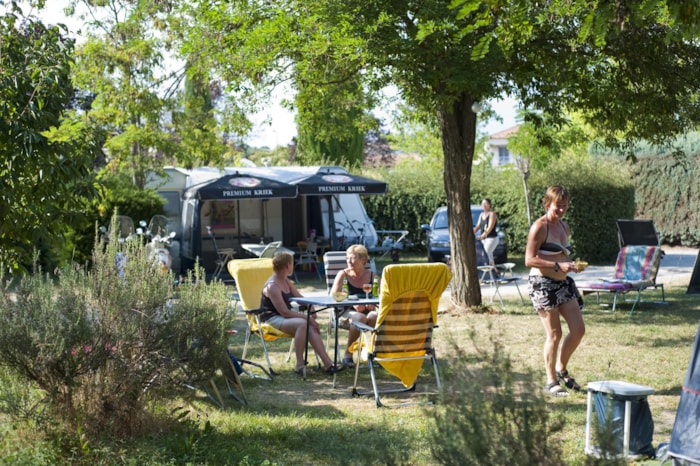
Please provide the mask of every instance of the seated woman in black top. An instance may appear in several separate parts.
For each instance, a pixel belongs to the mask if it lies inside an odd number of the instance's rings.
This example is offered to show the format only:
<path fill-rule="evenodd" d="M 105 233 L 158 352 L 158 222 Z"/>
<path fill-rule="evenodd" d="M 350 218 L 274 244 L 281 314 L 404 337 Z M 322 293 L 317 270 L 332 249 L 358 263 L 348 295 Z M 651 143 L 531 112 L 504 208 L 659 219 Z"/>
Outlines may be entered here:
<path fill-rule="evenodd" d="M 289 301 L 291 297 L 302 297 L 301 294 L 287 277 L 293 272 L 293 256 L 287 252 L 276 252 L 273 258 L 273 274 L 263 287 L 261 302 L 261 320 L 288 334 L 294 335 L 294 344 L 296 359 L 295 373 L 301 374 L 304 367 L 304 357 L 307 329 L 307 314 L 293 311 Z M 319 326 L 313 313 L 309 320 L 308 341 L 324 365 L 324 370 L 331 374 L 340 370 L 343 366 L 335 366 L 325 350 L 324 343 L 320 335 Z"/>
<path fill-rule="evenodd" d="M 341 291 L 344 281 L 347 280 L 348 289 L 349 295 L 355 295 L 364 296 L 363 285 L 373 283 L 374 273 L 365 267 L 369 259 L 367 250 L 364 245 L 354 244 L 348 248 L 346 257 L 348 268 L 341 271 L 336 275 L 331 292 Z M 350 321 L 359 321 L 372 327 L 376 324 L 377 314 L 374 305 L 357 305 L 349 315 Z M 349 350 L 350 346 L 358 339 L 360 333 L 358 329 L 351 325 L 349 331 L 348 343 L 343 360 L 343 364 L 347 367 L 351 368 L 355 366 L 352 353 Z"/>

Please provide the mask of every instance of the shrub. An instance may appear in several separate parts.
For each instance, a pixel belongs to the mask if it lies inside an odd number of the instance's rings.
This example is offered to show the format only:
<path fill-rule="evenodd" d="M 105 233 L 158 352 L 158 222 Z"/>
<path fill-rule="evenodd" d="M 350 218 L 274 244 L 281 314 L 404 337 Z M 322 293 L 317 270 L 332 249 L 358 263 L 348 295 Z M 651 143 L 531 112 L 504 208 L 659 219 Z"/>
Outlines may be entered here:
<path fill-rule="evenodd" d="M 145 246 L 136 241 L 119 242 L 115 236 L 105 245 L 95 241 L 92 270 L 88 270 L 74 265 L 63 268 L 53 276 L 41 273 L 22 278 L 15 287 L 5 286 L 0 297 L 0 311 L 4 318 L 4 325 L 0 327 L 0 357 L 4 365 L 27 381 L 31 381 L 43 391 L 53 413 L 69 424 L 88 432 L 109 432 L 128 434 L 137 431 L 148 396 L 166 396 L 184 385 L 211 378 L 224 352 L 225 342 L 222 330 L 227 310 L 227 292 L 222 283 L 205 283 L 202 269 L 198 268 L 175 290 L 173 276 L 154 267 Z M 121 267 L 114 266 L 118 256 L 126 259 Z"/>
<path fill-rule="evenodd" d="M 685 147 L 690 155 L 684 157 L 676 154 L 660 156 L 642 156 L 631 169 L 635 180 L 636 190 L 636 216 L 652 220 L 663 243 L 696 247 L 700 242 L 700 189 L 696 181 L 700 172 L 700 156 L 695 155 L 698 151 L 696 147 Z M 694 140 L 696 146 L 700 141 Z"/>
<path fill-rule="evenodd" d="M 550 164 L 546 170 L 533 172 L 528 181 L 531 221 L 535 220 L 544 213 L 541 201 L 547 187 L 554 184 L 564 184 L 572 195 L 571 206 L 566 217 L 572 231 L 571 240 L 575 250 L 573 258 L 580 257 L 591 262 L 614 262 L 619 248 L 615 221 L 619 218 L 634 218 L 635 193 L 628 166 L 610 159 L 593 158 L 585 161 L 560 160 Z M 419 226 L 429 221 L 436 207 L 446 204 L 443 175 L 440 170 L 428 164 L 406 163 L 389 171 L 369 174 L 372 178 L 379 176 L 390 184 L 387 196 L 366 196 L 363 201 L 377 228 L 409 230 L 412 241 L 418 245 L 425 237 Z M 500 221 L 506 223 L 509 242 L 509 252 L 522 255 L 525 249 L 529 226 L 522 178 L 516 167 L 508 166 L 496 168 L 482 164 L 474 167 L 471 182 L 471 204 L 479 204 L 484 197 L 491 198 Z"/>
<path fill-rule="evenodd" d="M 493 351 L 489 352 L 477 349 L 474 354 L 467 355 L 457 344 L 452 344 L 457 356 L 451 362 L 454 374 L 444 383 L 440 405 L 428 412 L 436 421 L 432 444 L 432 454 L 439 464 L 450 465 L 476 464 L 541 465 L 563 465 L 567 463 L 562 457 L 562 451 L 553 434 L 561 430 L 561 422 L 551 415 L 544 399 L 544 394 L 541 384 L 536 382 L 532 372 L 525 371 L 520 380 L 516 380 L 510 359 L 504 352 L 503 345 L 492 339 Z"/>
<path fill-rule="evenodd" d="M 450 362 L 451 373 L 445 379 L 438 405 L 425 411 L 436 422 L 436 428 L 432 431 L 431 452 L 437 463 L 442 465 L 491 464 L 556 466 L 569 464 L 561 447 L 560 435 L 564 427 L 564 418 L 557 411 L 563 405 L 547 403 L 540 377 L 530 369 L 513 371 L 510 357 L 505 353 L 503 343 L 491 333 L 491 351 L 481 349 L 475 338 L 476 332 L 472 329 L 469 336 L 475 350 L 468 353 L 454 341 L 452 347 L 456 355 Z M 587 455 L 584 463 L 588 466 L 619 466 L 627 464 L 626 456 L 617 456 L 616 448 L 620 432 L 613 429 L 613 416 L 609 413 L 605 424 L 597 428 L 599 455 Z"/>
<path fill-rule="evenodd" d="M 441 169 L 425 162 L 404 162 L 396 167 L 389 169 L 373 169 L 364 174 L 369 177 L 382 179 L 388 183 L 388 194 L 381 196 L 366 196 L 362 198 L 369 216 L 374 222 L 376 228 L 384 230 L 408 230 L 411 242 L 418 244 L 424 239 L 424 234 L 420 228 L 421 224 L 428 223 L 436 208 L 446 204 L 443 175 Z"/>

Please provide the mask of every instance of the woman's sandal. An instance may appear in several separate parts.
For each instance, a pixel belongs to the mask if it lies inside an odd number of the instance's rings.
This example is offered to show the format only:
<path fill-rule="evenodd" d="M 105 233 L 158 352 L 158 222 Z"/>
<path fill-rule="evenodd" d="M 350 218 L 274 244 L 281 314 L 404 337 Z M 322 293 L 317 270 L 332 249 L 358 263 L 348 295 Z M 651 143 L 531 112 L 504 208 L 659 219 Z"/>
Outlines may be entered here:
<path fill-rule="evenodd" d="M 295 367 L 294 371 L 293 372 L 298 375 L 300 376 L 304 376 L 304 370 L 307 365 L 308 367 L 308 363 L 306 363 L 306 364 L 300 367 Z"/>
<path fill-rule="evenodd" d="M 335 364 L 328 367 L 329 368 L 324 368 L 324 371 L 328 374 L 332 374 L 330 375 L 337 373 L 341 371 L 345 368 L 343 365 L 339 364 Z"/>
<path fill-rule="evenodd" d="M 545 392 L 550 395 L 557 397 L 562 397 L 569 396 L 569 393 L 560 386 L 558 381 L 554 381 L 545 385 Z"/>
<path fill-rule="evenodd" d="M 344 357 L 342 361 L 342 364 L 347 368 L 352 369 L 356 367 L 356 366 L 352 357 Z"/>
<path fill-rule="evenodd" d="M 579 392 L 581 389 L 580 385 L 576 381 L 573 377 L 570 377 L 567 370 L 556 371 L 557 380 L 563 383 L 568 388 L 574 391 Z"/>

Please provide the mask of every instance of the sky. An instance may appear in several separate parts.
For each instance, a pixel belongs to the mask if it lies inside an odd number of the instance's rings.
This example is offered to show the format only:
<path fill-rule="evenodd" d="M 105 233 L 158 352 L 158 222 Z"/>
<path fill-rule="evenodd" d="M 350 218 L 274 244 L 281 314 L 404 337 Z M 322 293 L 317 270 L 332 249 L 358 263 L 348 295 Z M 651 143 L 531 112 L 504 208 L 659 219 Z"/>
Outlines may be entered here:
<path fill-rule="evenodd" d="M 244 139 L 245 143 L 253 147 L 267 147 L 271 148 L 288 145 L 296 134 L 296 127 L 294 121 L 294 114 L 274 103 L 265 111 L 249 116 L 254 125 L 252 132 Z M 500 116 L 503 121 L 492 120 L 480 125 L 487 134 L 492 134 L 516 125 L 515 117 L 516 113 L 516 103 L 511 97 L 490 102 L 496 114 Z M 68 3 L 64 0 L 50 0 L 40 16 L 48 24 L 64 23 L 73 34 L 79 29 L 79 25 L 74 18 L 69 18 L 64 15 L 63 9 Z M 381 109 L 377 109 L 377 114 L 382 114 Z"/>
<path fill-rule="evenodd" d="M 253 132 L 245 139 L 246 143 L 253 147 L 268 147 L 272 148 L 290 143 L 296 134 L 296 130 L 293 113 L 277 105 L 272 105 L 268 110 L 252 116 L 252 121 L 256 123 Z M 506 98 L 490 102 L 496 114 L 500 116 L 502 122 L 492 119 L 482 126 L 485 134 L 491 134 L 516 126 L 516 110 L 517 102 L 511 98 Z M 267 123 L 262 123 L 267 119 L 271 120 Z"/>

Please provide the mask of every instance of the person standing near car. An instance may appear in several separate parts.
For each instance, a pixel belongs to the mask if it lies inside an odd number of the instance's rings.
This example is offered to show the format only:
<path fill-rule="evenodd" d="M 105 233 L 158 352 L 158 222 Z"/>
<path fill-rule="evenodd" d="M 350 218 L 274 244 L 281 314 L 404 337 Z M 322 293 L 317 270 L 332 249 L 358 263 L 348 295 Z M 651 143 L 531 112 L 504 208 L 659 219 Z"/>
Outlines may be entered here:
<path fill-rule="evenodd" d="M 496 213 L 492 209 L 492 201 L 488 198 L 484 198 L 481 204 L 483 211 L 480 215 L 477 224 L 474 228 L 474 232 L 479 240 L 481 240 L 490 265 L 495 268 L 494 252 L 499 243 L 499 239 L 497 235 L 496 228 L 498 217 Z"/>
<path fill-rule="evenodd" d="M 582 388 L 567 371 L 568 362 L 584 336 L 585 326 L 582 315 L 583 300 L 572 278 L 568 276 L 568 272 L 580 272 L 580 267 L 569 259 L 571 247 L 568 240 L 570 232 L 568 224 L 562 220 L 569 206 L 569 193 L 563 186 L 552 186 L 547 189 L 543 201 L 545 215 L 536 220 L 531 226 L 528 234 L 525 257 L 525 266 L 531 267 L 528 289 L 529 295 L 545 329 L 546 337 L 543 350 L 546 374 L 545 392 L 553 396 L 565 396 L 569 394 L 560 384 L 574 391 L 578 391 Z M 562 341 L 562 316 L 566 322 L 569 332 Z"/>

